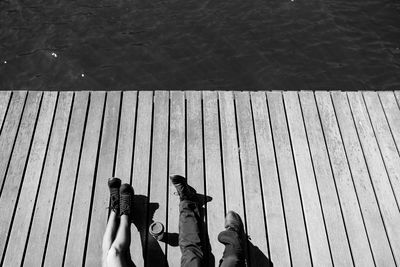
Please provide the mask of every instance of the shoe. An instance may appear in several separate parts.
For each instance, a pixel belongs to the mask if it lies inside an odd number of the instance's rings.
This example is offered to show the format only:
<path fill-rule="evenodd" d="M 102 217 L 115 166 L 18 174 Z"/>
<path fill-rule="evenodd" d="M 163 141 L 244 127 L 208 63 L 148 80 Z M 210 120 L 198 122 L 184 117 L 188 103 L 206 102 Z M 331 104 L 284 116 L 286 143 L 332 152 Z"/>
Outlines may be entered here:
<path fill-rule="evenodd" d="M 118 178 L 113 177 L 108 179 L 108 185 L 110 193 L 110 204 L 109 208 L 115 212 L 117 214 L 119 214 L 120 198 L 120 192 L 121 180 Z"/>
<path fill-rule="evenodd" d="M 134 192 L 134 191 L 131 185 L 124 183 L 126 184 L 122 184 L 120 188 L 120 216 L 124 215 L 128 215 L 129 218 L 131 214 L 131 212 L 132 203 Z"/>
<path fill-rule="evenodd" d="M 190 200 L 197 201 L 196 190 L 187 184 L 187 180 L 185 177 L 178 175 L 169 176 L 172 183 L 175 187 L 179 196 L 180 196 L 180 200 Z"/>
<path fill-rule="evenodd" d="M 240 239 L 244 240 L 244 226 L 241 218 L 240 215 L 233 211 L 229 211 L 226 216 L 225 219 L 225 229 L 228 230 L 234 231 L 239 234 Z"/>

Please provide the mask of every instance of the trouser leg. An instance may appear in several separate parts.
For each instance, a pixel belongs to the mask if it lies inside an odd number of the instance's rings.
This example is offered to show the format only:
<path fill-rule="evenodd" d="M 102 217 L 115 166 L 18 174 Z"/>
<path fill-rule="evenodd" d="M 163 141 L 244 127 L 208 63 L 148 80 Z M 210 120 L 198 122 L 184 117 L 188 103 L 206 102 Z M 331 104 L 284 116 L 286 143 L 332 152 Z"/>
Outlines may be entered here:
<path fill-rule="evenodd" d="M 243 244 L 241 244 L 239 236 L 237 232 L 230 230 L 226 230 L 221 232 L 218 236 L 219 242 L 225 245 L 225 249 L 223 253 L 223 256 L 219 264 L 220 267 L 241 267 L 245 266 L 245 256 L 244 251 Z"/>
<path fill-rule="evenodd" d="M 200 236 L 200 230 L 199 226 L 200 214 L 197 206 L 195 202 L 187 200 L 182 200 L 179 205 L 180 214 L 179 221 L 179 245 L 182 253 L 181 264 L 182 267 L 193 267 L 202 265 L 203 257 L 202 244 Z"/>

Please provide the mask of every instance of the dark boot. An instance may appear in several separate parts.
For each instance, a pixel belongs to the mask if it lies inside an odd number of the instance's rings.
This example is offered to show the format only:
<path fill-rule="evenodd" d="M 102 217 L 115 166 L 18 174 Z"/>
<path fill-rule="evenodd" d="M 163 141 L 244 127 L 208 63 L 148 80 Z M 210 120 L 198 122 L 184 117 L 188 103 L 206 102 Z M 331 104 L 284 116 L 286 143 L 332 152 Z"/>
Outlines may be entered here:
<path fill-rule="evenodd" d="M 187 180 L 185 177 L 178 175 L 169 176 L 172 183 L 175 187 L 179 196 L 180 196 L 180 200 L 186 200 L 197 201 L 196 192 L 196 190 L 187 184 Z"/>
<path fill-rule="evenodd" d="M 226 230 L 232 230 L 238 233 L 238 234 L 242 240 L 243 241 L 245 235 L 244 232 L 244 226 L 242 221 L 240 215 L 233 211 L 229 211 L 226 216 L 225 219 L 225 224 L 224 226 Z"/>
<path fill-rule="evenodd" d="M 132 209 L 132 203 L 134 192 L 134 191 L 131 185 L 127 184 L 123 184 L 120 188 L 120 216 L 124 215 L 128 215 L 129 218 L 132 219 L 131 217 Z"/>
<path fill-rule="evenodd" d="M 109 208 L 115 212 L 117 214 L 119 214 L 120 202 L 120 192 L 121 180 L 118 178 L 114 178 L 116 177 L 112 178 L 109 178 L 108 181 L 108 185 L 110 193 L 110 204 Z"/>
<path fill-rule="evenodd" d="M 220 261 L 220 267 L 239 267 L 245 266 L 245 235 L 243 222 L 238 214 L 232 211 L 229 211 L 225 219 L 225 230 L 221 232 L 218 236 L 218 241 L 226 246 L 224 251 L 222 259 Z"/>

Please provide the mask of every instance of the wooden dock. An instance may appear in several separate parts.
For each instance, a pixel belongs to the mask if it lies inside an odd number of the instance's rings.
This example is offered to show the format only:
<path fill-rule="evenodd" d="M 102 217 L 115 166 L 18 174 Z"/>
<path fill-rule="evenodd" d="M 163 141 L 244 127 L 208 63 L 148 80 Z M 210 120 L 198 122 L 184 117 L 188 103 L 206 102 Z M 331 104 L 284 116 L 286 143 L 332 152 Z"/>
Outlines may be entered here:
<path fill-rule="evenodd" d="M 1 266 L 100 266 L 102 237 L 107 221 L 109 196 L 106 178 L 116 176 L 133 185 L 136 194 L 131 253 L 136 266 L 180 266 L 180 251 L 177 243 L 178 225 L 178 197 L 168 178 L 171 173 L 185 175 L 197 192 L 213 198 L 203 206 L 205 237 L 210 239 L 205 247 L 208 266 L 218 265 L 223 249 L 216 236 L 223 228 L 225 212 L 233 209 L 242 216 L 249 237 L 247 259 L 250 266 L 400 266 L 400 91 L 365 92 L 313 91 L 288 92 L 284 91 L 252 92 L 210 91 L 42 92 L 9 91 L 0 93 L 0 238 Z M 168 242 L 159 242 L 147 235 L 148 224 L 158 220 L 167 227 Z"/>

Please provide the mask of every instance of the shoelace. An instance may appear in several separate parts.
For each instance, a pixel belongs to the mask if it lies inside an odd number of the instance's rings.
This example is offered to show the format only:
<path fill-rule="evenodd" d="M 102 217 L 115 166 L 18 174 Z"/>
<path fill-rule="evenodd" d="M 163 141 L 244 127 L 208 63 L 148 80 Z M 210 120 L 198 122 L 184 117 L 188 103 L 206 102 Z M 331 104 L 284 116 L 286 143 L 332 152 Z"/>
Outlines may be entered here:
<path fill-rule="evenodd" d="M 129 215 L 130 213 L 131 200 L 131 196 L 126 194 L 122 194 L 120 200 L 120 215 L 127 214 L 125 215 Z"/>
<path fill-rule="evenodd" d="M 119 196 L 119 188 L 110 188 L 110 208 L 116 212 L 118 212 Z"/>

